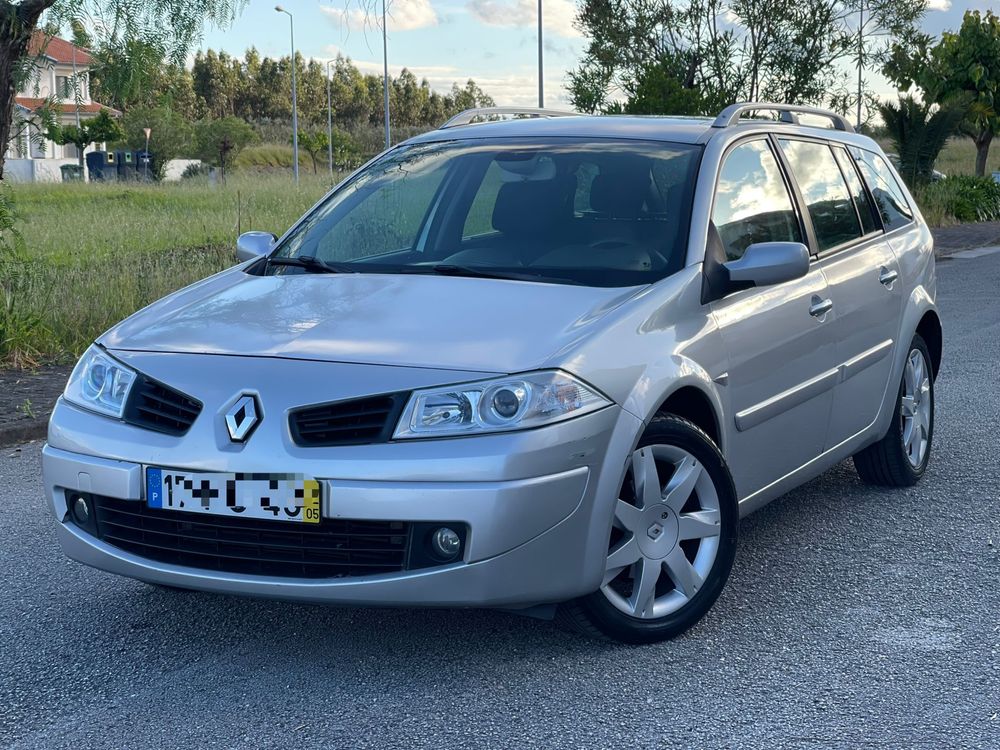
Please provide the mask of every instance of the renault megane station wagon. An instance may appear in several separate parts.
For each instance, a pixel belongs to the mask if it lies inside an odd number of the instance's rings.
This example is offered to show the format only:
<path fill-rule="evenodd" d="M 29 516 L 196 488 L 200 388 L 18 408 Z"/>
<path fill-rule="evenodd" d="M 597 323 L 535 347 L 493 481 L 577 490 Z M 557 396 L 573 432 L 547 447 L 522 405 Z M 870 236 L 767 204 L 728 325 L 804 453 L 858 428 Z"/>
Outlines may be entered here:
<path fill-rule="evenodd" d="M 43 464 L 46 490 L 66 555 L 96 568 L 168 587 L 335 604 L 504 608 L 560 618 L 591 634 L 633 643 L 675 637 L 697 622 L 716 601 L 733 565 L 739 518 L 849 457 L 866 483 L 912 486 L 927 468 L 933 434 L 934 388 L 942 352 L 931 235 L 905 187 L 879 147 L 836 114 L 787 105 L 735 104 L 713 119 L 562 116 L 547 111 L 477 110 L 390 149 L 337 186 L 280 238 L 256 231 L 238 238 L 238 264 L 145 308 L 102 335 L 82 357 L 52 415 Z"/>

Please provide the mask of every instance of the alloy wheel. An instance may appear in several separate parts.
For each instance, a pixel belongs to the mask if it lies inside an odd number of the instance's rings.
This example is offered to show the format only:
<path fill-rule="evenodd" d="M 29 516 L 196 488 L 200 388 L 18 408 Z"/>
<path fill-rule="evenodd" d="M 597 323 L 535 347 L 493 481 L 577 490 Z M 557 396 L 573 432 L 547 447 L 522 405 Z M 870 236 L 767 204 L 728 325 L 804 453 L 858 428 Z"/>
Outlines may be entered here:
<path fill-rule="evenodd" d="M 614 607 L 629 616 L 645 619 L 659 618 L 675 612 L 691 600 L 704 584 L 714 564 L 720 543 L 720 500 L 711 476 L 694 456 L 678 446 L 659 444 L 640 448 L 633 452 L 621 494 L 616 503 L 612 532 L 601 591 Z"/>
<path fill-rule="evenodd" d="M 932 412 L 932 402 L 929 369 L 922 352 L 914 347 L 909 353 L 904 371 L 900 413 L 901 423 L 901 437 L 904 451 L 911 466 L 916 470 L 923 464 L 927 451 L 931 426 Z"/>

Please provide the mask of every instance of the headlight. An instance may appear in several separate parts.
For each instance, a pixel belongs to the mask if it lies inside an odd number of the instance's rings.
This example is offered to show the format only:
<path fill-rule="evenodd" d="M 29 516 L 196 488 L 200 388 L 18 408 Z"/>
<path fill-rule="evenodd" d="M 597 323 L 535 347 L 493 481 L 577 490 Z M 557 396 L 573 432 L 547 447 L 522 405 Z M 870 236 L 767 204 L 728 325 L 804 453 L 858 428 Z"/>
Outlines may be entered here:
<path fill-rule="evenodd" d="M 545 371 L 511 377 L 416 391 L 412 395 L 395 430 L 394 438 L 430 437 L 488 433 L 531 428 L 576 417 L 610 405 L 610 401 L 574 377 L 558 371 Z"/>
<path fill-rule="evenodd" d="M 121 419 L 132 386 L 136 378 L 136 372 L 113 359 L 97 346 L 91 346 L 85 353 L 72 372 L 64 393 L 65 398 L 74 404 Z"/>

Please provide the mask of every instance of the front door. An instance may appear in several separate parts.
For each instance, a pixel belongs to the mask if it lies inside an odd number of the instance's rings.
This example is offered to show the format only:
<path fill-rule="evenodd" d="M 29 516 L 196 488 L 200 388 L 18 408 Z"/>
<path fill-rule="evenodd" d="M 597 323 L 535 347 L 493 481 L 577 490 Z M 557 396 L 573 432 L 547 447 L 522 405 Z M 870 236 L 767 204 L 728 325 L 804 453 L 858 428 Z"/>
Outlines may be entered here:
<path fill-rule="evenodd" d="M 822 270 L 814 266 L 804 278 L 772 286 L 743 290 L 712 303 L 712 310 L 730 358 L 724 388 L 734 425 L 730 425 L 727 457 L 740 499 L 768 486 L 823 453 L 837 373 L 837 346 L 830 332 L 837 314 L 830 310 L 828 286 Z M 727 154 L 721 170 L 713 208 L 713 222 L 730 261 L 739 258 L 750 244 L 769 241 L 803 242 L 804 231 L 777 158 L 767 138 L 741 142 Z"/>

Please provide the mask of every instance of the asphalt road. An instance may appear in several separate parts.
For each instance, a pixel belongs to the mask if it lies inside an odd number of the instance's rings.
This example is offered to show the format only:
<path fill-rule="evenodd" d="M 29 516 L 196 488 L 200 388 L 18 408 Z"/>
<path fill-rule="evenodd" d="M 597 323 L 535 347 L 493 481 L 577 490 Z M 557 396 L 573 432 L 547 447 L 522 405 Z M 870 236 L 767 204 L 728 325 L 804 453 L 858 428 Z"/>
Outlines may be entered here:
<path fill-rule="evenodd" d="M 999 464 L 1000 254 L 940 263 L 941 304 L 946 326 L 945 366 L 937 385 L 938 419 L 931 469 L 919 487 L 898 492 L 862 487 L 848 462 L 742 521 L 740 549 L 731 581 L 709 617 L 678 641 L 643 648 L 596 643 L 539 621 L 480 611 L 348 610 L 164 591 L 85 568 L 62 558 L 41 493 L 38 444 L 0 453 L 0 746 L 19 748 L 458 748 L 871 747 L 1000 748 L 1000 468 Z"/>

